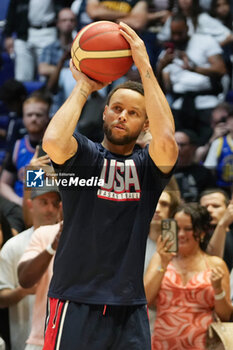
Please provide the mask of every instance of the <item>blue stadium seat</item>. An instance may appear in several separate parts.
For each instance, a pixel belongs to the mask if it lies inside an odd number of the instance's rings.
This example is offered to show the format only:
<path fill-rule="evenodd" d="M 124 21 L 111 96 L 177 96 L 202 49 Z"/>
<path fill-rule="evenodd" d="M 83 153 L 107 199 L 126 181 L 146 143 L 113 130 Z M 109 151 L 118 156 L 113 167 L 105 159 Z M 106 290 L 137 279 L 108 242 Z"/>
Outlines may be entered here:
<path fill-rule="evenodd" d="M 7 145 L 5 137 L 3 140 L 1 137 L 0 142 L 0 166 L 2 165 L 5 158 L 6 152 L 6 147 Z M 10 120 L 8 115 L 0 115 L 0 128 L 6 131 L 7 132 L 9 121 Z"/>
<path fill-rule="evenodd" d="M 1 0 L 0 3 L 0 21 L 5 21 L 6 17 L 9 4 L 10 0 Z"/>
<path fill-rule="evenodd" d="M 6 18 L 7 14 L 7 12 L 10 0 L 0 0 L 0 48 L 4 47 L 3 46 L 3 32 Z"/>
<path fill-rule="evenodd" d="M 28 95 L 29 95 L 33 92 L 41 88 L 45 85 L 45 82 L 40 82 L 42 81 L 34 80 L 36 81 L 31 81 L 23 82 L 23 84 L 25 87 L 27 91 Z"/>
<path fill-rule="evenodd" d="M 225 97 L 226 102 L 231 103 L 229 104 L 233 104 L 233 90 L 229 90 L 226 95 L 226 99 Z"/>
<path fill-rule="evenodd" d="M 2 52 L 4 53 L 1 53 L 1 57 L 2 65 L 0 68 L 0 86 L 7 80 L 11 78 L 14 78 L 14 62 L 6 52 Z"/>

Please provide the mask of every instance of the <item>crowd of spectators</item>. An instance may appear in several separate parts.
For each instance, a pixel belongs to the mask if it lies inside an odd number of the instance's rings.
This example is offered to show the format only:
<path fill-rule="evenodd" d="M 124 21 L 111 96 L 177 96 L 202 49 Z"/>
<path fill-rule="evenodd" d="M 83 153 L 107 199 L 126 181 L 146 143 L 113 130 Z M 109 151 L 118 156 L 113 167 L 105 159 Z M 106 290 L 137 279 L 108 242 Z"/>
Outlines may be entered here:
<path fill-rule="evenodd" d="M 81 28 L 92 21 L 105 20 L 128 23 L 144 41 L 156 76 L 173 112 L 176 128 L 175 136 L 179 149 L 179 156 L 172 180 L 160 197 L 148 234 L 145 268 L 145 287 L 151 314 L 152 350 L 165 349 L 172 346 L 176 349 L 204 349 L 204 335 L 212 317 L 213 310 L 224 320 L 229 320 L 231 316 L 230 301 L 230 279 L 233 286 L 233 8 L 231 0 L 74 0 L 40 0 L 0 0 L 7 3 L 8 10 L 0 31 L 0 335 L 4 340 L 6 350 L 41 350 L 43 345 L 42 329 L 44 324 L 47 289 L 52 273 L 52 264 L 61 229 L 61 212 L 57 199 L 52 198 L 52 194 L 36 195 L 23 191 L 25 166 L 46 166 L 51 162 L 40 146 L 44 132 L 50 120 L 69 95 L 75 84 L 69 68 L 70 50 L 74 37 Z M 102 114 L 110 86 L 92 94 L 82 112 L 77 130 L 92 140 L 98 142 L 102 140 Z M 175 217 L 178 224 L 179 252 L 176 256 L 166 253 L 165 244 L 161 240 L 161 219 Z M 173 316 L 181 302 L 188 299 L 190 293 L 200 293 L 204 294 L 181 312 L 179 320 Z M 140 79 L 134 64 L 127 74 L 118 81 Z M 144 148 L 150 141 L 149 130 L 138 139 L 138 144 Z M 186 344 L 190 333 L 198 334 L 191 348 Z M 184 321 L 191 325 L 177 338 L 178 330 L 182 328 Z M 172 303 L 169 298 L 174 288 L 178 291 Z M 185 248 L 185 233 L 188 241 L 192 243 L 189 248 Z M 192 320 L 198 308 L 198 322 Z M 214 295 L 222 293 L 223 299 L 215 299 Z M 200 279 L 196 290 L 196 277 L 199 273 Z M 38 229 L 42 225 L 53 225 L 49 228 Z M 17 265 L 20 260 L 19 278 L 17 274 Z M 165 300 L 161 308 L 161 299 Z M 187 260 L 187 253 L 192 257 Z"/>

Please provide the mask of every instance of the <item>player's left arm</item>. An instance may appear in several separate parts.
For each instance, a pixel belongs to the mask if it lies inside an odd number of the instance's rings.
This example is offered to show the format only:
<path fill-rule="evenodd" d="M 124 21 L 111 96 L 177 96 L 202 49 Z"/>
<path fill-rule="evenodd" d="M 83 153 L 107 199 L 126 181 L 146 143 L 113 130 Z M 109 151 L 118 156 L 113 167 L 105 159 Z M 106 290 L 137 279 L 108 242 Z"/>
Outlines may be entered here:
<path fill-rule="evenodd" d="M 176 143 L 174 135 L 175 133 L 175 128 L 173 116 L 168 103 L 160 87 L 152 69 L 144 43 L 135 32 L 134 30 L 124 23 L 121 23 L 120 26 L 122 34 L 129 43 L 131 47 L 133 60 L 139 71 L 144 88 L 146 109 L 149 120 L 149 126 L 152 137 L 149 147 L 149 153 L 156 166 L 164 173 L 170 172 L 176 162 L 178 154 L 178 147 Z"/>

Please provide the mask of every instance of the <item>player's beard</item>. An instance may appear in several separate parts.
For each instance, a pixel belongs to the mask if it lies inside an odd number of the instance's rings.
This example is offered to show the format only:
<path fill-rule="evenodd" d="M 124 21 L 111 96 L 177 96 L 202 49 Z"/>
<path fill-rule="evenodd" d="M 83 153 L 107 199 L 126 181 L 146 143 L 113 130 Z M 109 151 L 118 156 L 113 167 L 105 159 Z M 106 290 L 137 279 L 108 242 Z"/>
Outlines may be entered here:
<path fill-rule="evenodd" d="M 126 145 L 131 143 L 135 141 L 135 143 L 141 131 L 135 132 L 134 134 L 128 135 L 127 134 L 122 136 L 116 137 L 113 134 L 111 129 L 104 120 L 103 126 L 103 130 L 105 135 L 108 140 L 108 141 L 115 145 Z"/>

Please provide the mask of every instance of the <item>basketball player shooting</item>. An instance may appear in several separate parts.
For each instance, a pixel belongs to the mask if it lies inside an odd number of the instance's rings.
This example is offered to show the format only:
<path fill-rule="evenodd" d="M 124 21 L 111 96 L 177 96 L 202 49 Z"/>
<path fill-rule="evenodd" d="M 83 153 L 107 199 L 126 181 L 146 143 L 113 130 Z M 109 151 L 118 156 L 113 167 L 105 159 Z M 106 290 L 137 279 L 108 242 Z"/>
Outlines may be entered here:
<path fill-rule="evenodd" d="M 44 350 L 147 350 L 151 349 L 149 325 L 146 308 L 146 301 L 143 284 L 143 272 L 145 249 L 149 225 L 161 192 L 169 180 L 177 157 L 177 145 L 174 138 L 174 121 L 168 104 L 155 77 L 143 42 L 133 30 L 122 22 L 120 28 L 121 33 L 128 42 L 132 51 L 132 56 L 141 76 L 142 84 L 128 81 L 118 86 L 110 93 L 103 113 L 104 129 L 104 138 L 102 144 L 92 142 L 82 135 L 74 132 L 83 107 L 92 92 L 101 88 L 105 85 L 90 79 L 83 73 L 77 71 L 71 63 L 70 68 L 77 83 L 68 99 L 53 117 L 44 135 L 43 148 L 50 157 L 58 173 L 74 173 L 79 179 L 102 178 L 101 184 L 88 188 L 83 185 L 75 186 L 71 189 L 60 185 L 64 215 L 64 225 L 54 263 L 54 273 L 50 286 Z M 146 130 L 149 126 L 152 137 L 149 147 L 143 148 L 135 147 L 136 140 L 142 130 Z"/>

